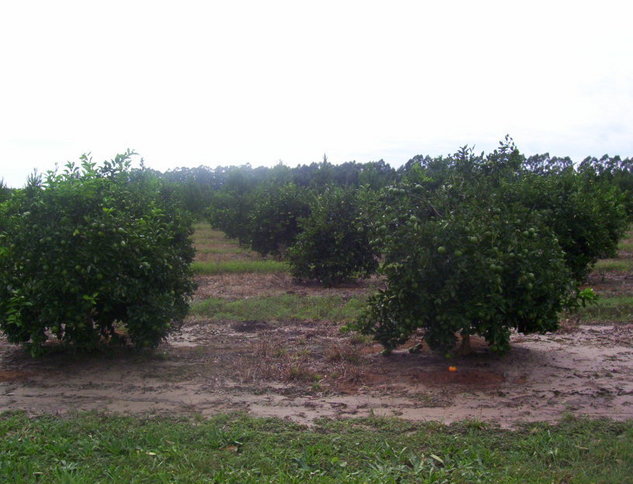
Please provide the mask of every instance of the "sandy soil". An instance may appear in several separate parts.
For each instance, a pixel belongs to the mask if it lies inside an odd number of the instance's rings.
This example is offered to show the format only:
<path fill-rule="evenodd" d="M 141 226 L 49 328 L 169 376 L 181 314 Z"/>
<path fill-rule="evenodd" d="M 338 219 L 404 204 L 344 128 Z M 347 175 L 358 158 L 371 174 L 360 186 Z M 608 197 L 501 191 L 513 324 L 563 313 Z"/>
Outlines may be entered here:
<path fill-rule="evenodd" d="M 601 274 L 597 272 L 593 272 L 590 276 L 587 282 L 587 287 L 591 287 L 599 294 L 605 297 L 628 296 L 633 295 L 633 273 L 627 272 L 609 272 Z"/>
<path fill-rule="evenodd" d="M 154 354 L 134 354 L 122 349 L 107 355 L 73 355 L 54 353 L 35 361 L 20 349 L 0 341 L 0 410 L 23 409 L 31 413 L 63 413 L 75 410 L 95 410 L 129 413 L 179 414 L 194 413 L 205 415 L 231 411 L 245 411 L 258 416 L 276 416 L 308 424 L 316 418 L 377 415 L 398 416 L 413 420 L 437 420 L 445 422 L 473 418 L 509 426 L 522 421 L 555 421 L 566 413 L 621 419 L 633 418 L 633 324 L 578 326 L 551 335 L 513 336 L 512 351 L 502 358 L 489 353 L 482 342 L 474 340 L 475 354 L 450 361 L 458 370 L 450 373 L 448 361 L 425 350 L 413 355 L 404 348 L 387 357 L 379 355 L 380 347 L 353 336 L 341 334 L 337 325 L 326 322 L 269 321 L 229 322 L 190 321 Z"/>

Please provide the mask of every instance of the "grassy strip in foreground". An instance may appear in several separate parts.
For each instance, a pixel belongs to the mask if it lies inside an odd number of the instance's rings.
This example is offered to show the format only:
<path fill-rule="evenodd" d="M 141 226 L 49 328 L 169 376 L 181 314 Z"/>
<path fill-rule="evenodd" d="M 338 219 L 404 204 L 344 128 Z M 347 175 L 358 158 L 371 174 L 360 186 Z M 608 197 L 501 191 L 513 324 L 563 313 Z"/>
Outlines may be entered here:
<path fill-rule="evenodd" d="M 357 319 L 365 305 L 365 300 L 361 298 L 354 298 L 346 299 L 339 296 L 304 296 L 289 294 L 284 295 L 243 299 L 233 301 L 219 298 L 212 298 L 197 302 L 192 305 L 191 315 L 209 317 L 215 320 L 251 320 L 255 319 L 272 320 L 294 319 L 307 320 L 327 320 L 340 322 L 345 321 L 351 321 Z"/>
<path fill-rule="evenodd" d="M 227 273 L 267 273 L 286 272 L 290 269 L 286 262 L 271 260 L 227 260 L 229 261 L 211 262 L 206 262 L 196 261 L 192 263 L 192 268 L 195 274 L 209 275 Z"/>
<path fill-rule="evenodd" d="M 580 308 L 577 313 L 581 321 L 589 322 L 594 321 L 607 321 L 618 322 L 633 321 L 633 296 L 618 296 L 616 297 L 602 297 L 598 299 L 597 304 L 588 306 L 584 308 Z"/>
<path fill-rule="evenodd" d="M 560 425 L 531 424 L 517 431 L 503 430 L 474 422 L 466 422 L 445 426 L 433 423 L 415 424 L 389 419 L 369 419 L 320 422 L 312 429 L 279 420 L 221 416 L 208 419 L 157 419 L 82 414 L 68 418 L 47 416 L 31 419 L 20 413 L 0 415 L 0 481 L 13 483 L 34 482 L 49 483 L 148 482 L 225 482 L 232 483 L 299 482 L 347 483 L 366 482 L 386 483 L 407 482 L 425 483 L 438 482 L 464 483 L 471 482 L 528 483 L 534 482 L 615 483 L 633 482 L 633 421 L 623 422 L 566 419 Z"/>

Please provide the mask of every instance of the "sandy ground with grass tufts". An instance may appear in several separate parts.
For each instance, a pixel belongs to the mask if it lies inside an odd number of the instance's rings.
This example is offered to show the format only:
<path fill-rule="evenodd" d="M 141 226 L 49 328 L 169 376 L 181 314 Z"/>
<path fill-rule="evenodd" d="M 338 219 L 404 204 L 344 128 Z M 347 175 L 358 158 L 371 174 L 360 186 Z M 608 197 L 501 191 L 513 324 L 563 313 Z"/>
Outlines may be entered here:
<path fill-rule="evenodd" d="M 242 321 L 208 320 L 200 317 L 192 317 L 154 353 L 135 353 L 123 348 L 89 355 L 55 351 L 54 345 L 46 356 L 34 360 L 20 348 L 0 339 L 0 410 L 24 410 L 33 414 L 92 410 L 127 413 L 209 415 L 240 410 L 258 416 L 273 416 L 309 424 L 316 419 L 376 415 L 396 416 L 408 419 L 450 422 L 463 419 L 476 419 L 508 426 L 527 421 L 556 421 L 566 414 L 633 419 L 633 323 L 596 321 L 589 325 L 567 320 L 560 331 L 549 335 L 512 336 L 512 349 L 505 357 L 491 354 L 483 341 L 473 338 L 473 354 L 448 361 L 424 348 L 418 354 L 407 351 L 417 341 L 413 340 L 388 357 L 380 356 L 381 347 L 361 336 L 340 331 L 340 324 L 325 320 L 256 320 Z M 228 274 L 200 277 L 196 299 L 215 298 L 238 299 L 285 294 L 354 297 L 374 291 L 381 283 L 376 279 L 335 289 L 297 284 L 286 274 Z M 633 295 L 633 280 L 621 272 L 594 275 L 592 281 L 599 291 Z"/>

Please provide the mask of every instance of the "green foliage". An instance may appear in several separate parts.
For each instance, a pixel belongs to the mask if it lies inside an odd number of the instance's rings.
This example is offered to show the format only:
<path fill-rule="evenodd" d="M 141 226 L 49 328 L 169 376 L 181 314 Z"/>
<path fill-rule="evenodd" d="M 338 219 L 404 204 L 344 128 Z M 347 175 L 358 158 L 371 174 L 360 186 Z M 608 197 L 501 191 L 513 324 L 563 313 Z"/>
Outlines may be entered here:
<path fill-rule="evenodd" d="M 321 194 L 316 197 L 311 207 L 311 215 L 301 222 L 301 232 L 298 236 L 295 244 L 289 249 L 289 258 L 292 273 L 296 278 L 317 280 L 325 286 L 332 286 L 354 278 L 364 278 L 374 273 L 378 265 L 376 252 L 372 248 L 369 242 L 369 233 L 368 222 L 361 214 L 359 199 L 354 191 L 334 187 L 330 187 Z"/>
<path fill-rule="evenodd" d="M 3 179 L 0 179 L 0 203 L 5 201 L 9 199 L 11 196 L 12 190 L 6 186 L 6 185 Z"/>
<path fill-rule="evenodd" d="M 213 192 L 211 196 L 211 203 L 207 211 L 208 217 L 212 227 L 223 231 L 227 237 L 237 239 L 242 245 L 250 245 L 252 229 L 251 224 L 253 211 L 257 203 L 257 188 L 266 180 L 267 176 L 273 177 L 278 173 L 276 169 L 269 170 L 263 167 L 254 169 L 248 165 L 239 167 L 219 168 L 216 172 L 220 171 L 221 183 L 218 190 Z"/>
<path fill-rule="evenodd" d="M 207 215 L 213 227 L 223 231 L 230 238 L 234 238 L 264 255 L 284 256 L 287 248 L 293 244 L 299 231 L 298 219 L 309 215 L 309 206 L 314 193 L 321 193 L 334 186 L 352 190 L 364 185 L 376 189 L 395 180 L 395 171 L 383 161 L 364 163 L 349 162 L 334 166 L 324 158 L 324 162 L 290 168 L 280 164 L 272 168 L 253 168 L 249 165 L 238 167 L 207 169 L 207 175 L 201 167 L 190 173 L 183 169 L 164 175 L 179 184 L 179 192 L 188 205 L 194 208 L 200 206 L 195 200 L 197 192 L 210 202 Z M 208 190 L 209 183 L 214 186 L 213 190 Z"/>
<path fill-rule="evenodd" d="M 628 225 L 624 197 L 619 189 L 588 171 L 577 173 L 571 165 L 558 171 L 546 165 L 547 170 L 542 173 L 527 172 L 522 174 L 520 182 L 511 182 L 505 188 L 505 199 L 518 202 L 527 207 L 542 214 L 545 222 L 555 233 L 559 243 L 565 254 L 565 261 L 577 283 L 583 283 L 598 258 L 612 257 L 616 254 L 618 241 L 622 238 Z"/>
<path fill-rule="evenodd" d="M 579 172 L 587 172 L 612 186 L 616 187 L 622 192 L 624 199 L 624 204 L 628 215 L 629 221 L 633 220 L 633 158 L 629 158 L 623 159 L 618 156 L 612 157 L 605 155 L 599 159 L 588 156 L 579 166 Z"/>
<path fill-rule="evenodd" d="M 495 152 L 478 156 L 466 148 L 447 158 L 415 158 L 400 173 L 401 183 L 383 191 L 378 207 L 383 207 L 374 217 L 376 241 L 386 259 L 382 269 L 387 278 L 387 288 L 370 299 L 370 306 L 356 327 L 373 336 L 389 350 L 404 342 L 419 328 L 424 329 L 424 337 L 430 347 L 445 352 L 451 352 L 457 336 L 482 335 L 494 351 L 503 352 L 508 349 L 511 328 L 525 333 L 553 331 L 558 327 L 558 312 L 589 302 L 592 296 L 578 289 L 598 257 L 613 253 L 626 225 L 622 202 L 617 190 L 586 174 L 577 173 L 568 159 L 551 159 L 546 156 L 527 162 L 508 138 Z"/>
<path fill-rule="evenodd" d="M 280 256 L 285 255 L 287 248 L 293 244 L 300 231 L 299 219 L 309 216 L 310 210 L 310 202 L 312 195 L 307 189 L 300 188 L 293 184 L 288 184 L 281 186 L 273 185 L 262 188 L 257 195 L 250 221 L 250 238 L 251 248 L 263 255 L 273 255 Z"/>
<path fill-rule="evenodd" d="M 143 170 L 130 170 L 132 152 L 128 152 L 98 167 L 85 156 L 79 167 L 70 162 L 62 174 L 50 172 L 43 182 L 34 178 L 25 189 L 17 191 L 11 199 L 0 206 L 2 225 L 0 229 L 0 327 L 12 343 L 28 343 L 34 352 L 40 351 L 50 332 L 62 341 L 80 348 L 92 348 L 101 340 L 115 337 L 115 329 L 121 327 L 137 347 L 154 347 L 186 315 L 189 297 L 194 289 L 189 265 L 194 254 L 190 239 L 191 221 L 175 202 L 172 195 L 158 179 Z"/>
<path fill-rule="evenodd" d="M 250 244 L 251 231 L 250 226 L 251 215 L 254 204 L 254 200 L 250 193 L 241 193 L 238 191 L 223 191 L 214 192 L 211 199 L 211 204 L 207 211 L 208 218 L 212 227 L 224 232 L 227 237 L 236 239 L 242 244 L 246 245 Z"/>
<path fill-rule="evenodd" d="M 221 185 L 221 172 L 200 166 L 195 168 L 179 168 L 166 172 L 160 176 L 169 184 L 182 202 L 185 208 L 199 218 L 203 218 L 207 209 L 211 203 L 213 192 L 217 190 Z"/>
<path fill-rule="evenodd" d="M 521 207 L 489 208 L 470 207 L 425 219 L 417 215 L 380 231 L 386 258 L 383 270 L 389 286 L 370 299 L 370 307 L 358 325 L 366 333 L 371 334 L 389 350 L 403 343 L 419 328 L 423 328 L 425 339 L 431 348 L 449 353 L 454 346 L 457 332 L 463 336 L 478 334 L 484 337 L 494 351 L 503 352 L 508 349 L 510 330 L 516 329 L 522 332 L 546 332 L 557 328 L 557 316 L 573 289 L 562 253 L 553 234 L 534 216 Z M 399 206 L 393 205 L 390 212 L 396 218 Z"/>

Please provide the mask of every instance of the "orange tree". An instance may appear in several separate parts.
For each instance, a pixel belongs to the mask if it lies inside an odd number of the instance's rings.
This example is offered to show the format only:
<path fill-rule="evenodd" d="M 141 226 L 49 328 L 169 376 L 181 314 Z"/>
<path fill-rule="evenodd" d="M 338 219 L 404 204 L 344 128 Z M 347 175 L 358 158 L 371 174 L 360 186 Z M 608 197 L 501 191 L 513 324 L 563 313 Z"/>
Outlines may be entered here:
<path fill-rule="evenodd" d="M 137 347 L 154 347 L 186 314 L 189 298 L 194 288 L 190 266 L 194 253 L 190 239 L 191 221 L 158 179 L 143 170 L 131 170 L 129 151 L 98 167 L 84 156 L 80 165 L 68 164 L 63 174 L 49 173 L 45 180 L 32 178 L 26 188 L 18 191 L 0 207 L 0 327 L 11 342 L 28 344 L 36 354 L 51 334 L 64 342 L 80 348 L 92 348 L 101 341 L 115 337 L 115 327 L 123 330 Z"/>
<path fill-rule="evenodd" d="M 293 245 L 301 230 L 300 220 L 310 216 L 310 203 L 314 195 L 311 190 L 289 183 L 282 185 L 276 184 L 264 184 L 257 190 L 253 209 L 248 223 L 250 230 L 250 245 L 252 249 L 265 256 L 271 254 L 277 256 L 285 256 L 289 247 Z"/>
<path fill-rule="evenodd" d="M 354 278 L 365 278 L 374 273 L 378 266 L 378 255 L 370 243 L 369 223 L 361 208 L 361 199 L 358 191 L 331 186 L 312 199 L 309 216 L 301 219 L 299 225 L 300 231 L 294 244 L 290 247 L 288 257 L 293 276 L 299 279 L 309 279 L 318 281 L 326 287 L 336 285 Z"/>
<path fill-rule="evenodd" d="M 534 212 L 540 213 L 547 226 L 553 230 L 565 255 L 565 261 L 577 283 L 583 283 L 598 258 L 615 257 L 618 240 L 622 237 L 628 225 L 625 194 L 610 180 L 599 176 L 597 172 L 587 167 L 578 172 L 571 163 L 562 167 L 545 157 L 538 172 L 530 171 L 523 171 L 519 180 L 507 180 L 501 188 L 504 203 L 519 203 Z"/>
<path fill-rule="evenodd" d="M 572 169 L 537 174 L 513 145 L 508 142 L 487 156 L 477 156 L 465 148 L 450 158 L 415 158 L 401 174 L 401 183 L 384 190 L 376 206 L 381 208 L 374 216 L 374 241 L 385 258 L 381 269 L 387 280 L 386 288 L 370 298 L 368 308 L 355 327 L 373 336 L 389 350 L 404 342 L 420 328 L 430 348 L 446 352 L 453 351 L 457 334 L 466 342 L 473 333 L 483 336 L 494 351 L 503 352 L 509 348 L 510 331 L 514 329 L 524 333 L 553 331 L 558 327 L 558 312 L 585 302 L 592 293 L 578 289 L 598 256 L 613 250 L 626 225 L 626 219 L 618 192 L 607 185 L 590 183 Z"/>

